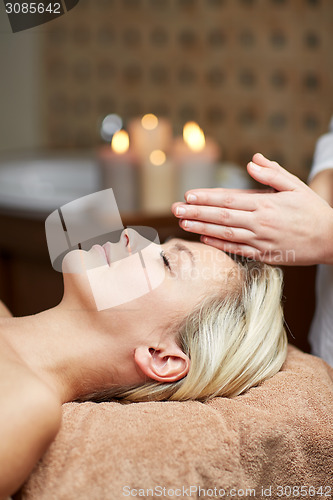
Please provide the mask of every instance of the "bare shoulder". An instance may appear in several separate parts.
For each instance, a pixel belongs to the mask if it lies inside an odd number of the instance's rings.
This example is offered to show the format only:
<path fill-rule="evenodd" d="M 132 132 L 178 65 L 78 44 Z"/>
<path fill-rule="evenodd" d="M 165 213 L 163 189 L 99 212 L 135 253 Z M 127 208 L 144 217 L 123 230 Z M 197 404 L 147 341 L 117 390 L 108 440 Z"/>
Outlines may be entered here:
<path fill-rule="evenodd" d="M 19 409 L 25 409 L 28 413 L 34 414 L 38 413 L 44 420 L 52 421 L 52 417 L 56 417 L 56 421 L 61 414 L 61 406 L 60 402 L 53 391 L 41 380 L 25 368 L 12 362 L 6 363 L 1 363 L 0 357 L 0 402 L 8 402 L 3 406 L 13 408 L 15 406 Z M 6 380 L 3 381 L 4 368 L 6 371 Z M 0 415 L 0 424 L 2 420 L 2 415 Z"/>
<path fill-rule="evenodd" d="M 0 300 L 0 317 L 10 317 L 14 316 L 12 314 L 4 303 Z"/>
<path fill-rule="evenodd" d="M 44 383 L 23 367 L 12 362 L 0 359 L 0 440 L 1 444 L 0 451 L 0 467 L 2 472 L 0 476 L 0 499 L 13 494 L 26 480 L 36 463 L 42 456 L 55 437 L 61 425 L 61 405 L 56 396 Z"/>

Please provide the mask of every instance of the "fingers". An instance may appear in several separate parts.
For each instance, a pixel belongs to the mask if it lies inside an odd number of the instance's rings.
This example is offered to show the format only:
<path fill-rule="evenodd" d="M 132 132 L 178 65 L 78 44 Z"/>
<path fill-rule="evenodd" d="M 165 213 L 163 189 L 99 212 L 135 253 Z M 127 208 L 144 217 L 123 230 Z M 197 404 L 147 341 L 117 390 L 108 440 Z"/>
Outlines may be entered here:
<path fill-rule="evenodd" d="M 175 216 L 176 214 L 176 210 L 177 206 L 183 205 L 187 202 L 174 202 L 171 206 L 171 211 L 172 211 Z"/>
<path fill-rule="evenodd" d="M 253 157 L 253 161 L 247 165 L 248 172 L 254 179 L 263 184 L 268 185 L 279 191 L 292 191 L 305 184 L 292 174 L 283 168 L 277 163 L 266 158 L 260 153 L 256 153 Z"/>
<path fill-rule="evenodd" d="M 230 189 L 215 188 L 211 189 L 198 189 L 187 191 L 185 194 L 186 202 L 192 205 L 202 205 L 229 208 L 239 210 L 249 210 L 247 211 L 255 210 L 256 204 L 253 195 L 263 191 L 257 190 L 238 190 Z"/>
<path fill-rule="evenodd" d="M 209 223 L 190 220 L 185 219 L 180 221 L 180 226 L 186 231 L 224 240 L 240 243 L 247 243 L 255 239 L 255 233 L 248 229 L 236 227 L 232 227 Z"/>
<path fill-rule="evenodd" d="M 243 228 L 252 229 L 254 224 L 253 217 L 253 213 L 250 211 L 229 209 L 212 206 L 201 206 L 178 203 L 174 203 L 172 209 L 174 215 L 179 218 L 193 221 L 195 220 L 208 223 L 211 223 L 215 225 L 229 226 Z"/>
<path fill-rule="evenodd" d="M 278 165 L 277 162 L 272 161 L 267 158 L 261 153 L 255 153 L 252 158 L 253 162 L 264 167 L 268 167 L 272 166 L 272 164 Z"/>

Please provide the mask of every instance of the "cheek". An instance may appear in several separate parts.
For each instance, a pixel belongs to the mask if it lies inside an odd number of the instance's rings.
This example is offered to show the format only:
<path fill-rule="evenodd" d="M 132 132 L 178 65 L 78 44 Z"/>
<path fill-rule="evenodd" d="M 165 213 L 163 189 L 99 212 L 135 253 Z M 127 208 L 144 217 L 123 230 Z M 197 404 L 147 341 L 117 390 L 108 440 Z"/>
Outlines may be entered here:
<path fill-rule="evenodd" d="M 188 308 L 188 303 L 183 293 L 179 293 L 179 287 L 174 287 L 168 278 L 160 286 L 143 296 L 135 300 L 128 305 L 132 308 L 135 308 L 141 321 L 145 324 L 150 324 L 151 328 L 167 326 L 170 321 L 177 320 L 185 315 Z"/>
<path fill-rule="evenodd" d="M 98 311 L 107 309 L 121 305 L 131 301 L 149 292 L 147 281 L 140 261 L 138 255 L 134 255 L 125 260 L 130 262 L 119 261 L 111 266 L 104 266 L 94 269 L 88 271 L 87 274 L 90 286 L 96 305 Z"/>
<path fill-rule="evenodd" d="M 110 266 L 102 266 L 98 268 L 87 271 L 87 274 L 90 286 L 96 305 L 98 311 L 103 310 L 129 303 L 143 296 L 149 295 L 153 291 L 162 285 L 164 278 L 164 272 L 161 272 L 161 266 L 158 266 L 154 263 L 150 263 L 144 267 L 142 263 L 142 257 L 138 253 L 114 263 Z"/>

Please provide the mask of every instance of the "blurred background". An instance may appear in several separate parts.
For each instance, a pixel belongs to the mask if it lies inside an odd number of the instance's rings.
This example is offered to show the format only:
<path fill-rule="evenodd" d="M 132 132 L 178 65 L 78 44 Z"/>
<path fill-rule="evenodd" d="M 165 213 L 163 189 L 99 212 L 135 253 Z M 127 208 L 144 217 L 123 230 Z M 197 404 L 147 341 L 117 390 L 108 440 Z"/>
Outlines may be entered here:
<path fill-rule="evenodd" d="M 331 0 L 80 0 L 79 4 L 65 16 L 38 27 L 12 35 L 7 17 L 1 14 L 1 107 L 0 150 L 27 148 L 92 148 L 100 143 L 99 127 L 103 117 L 109 113 L 118 113 L 126 122 L 135 116 L 150 112 L 170 119 L 175 133 L 179 133 L 187 120 L 194 120 L 221 145 L 224 160 L 245 165 L 253 153 L 259 150 L 280 162 L 301 177 L 306 178 L 310 166 L 316 138 L 326 130 L 332 110 L 333 52 L 333 6 Z"/>
<path fill-rule="evenodd" d="M 170 234 L 192 237 L 179 229 L 177 221 L 170 215 L 167 199 L 162 209 L 145 200 L 156 171 L 151 170 L 152 165 L 161 166 L 160 176 L 175 189 L 168 196 L 176 201 L 189 178 L 200 183 L 200 173 L 180 168 L 186 164 L 198 162 L 205 171 L 211 187 L 250 187 L 245 166 L 255 152 L 260 151 L 303 179 L 307 179 L 317 138 L 326 131 L 333 109 L 333 4 L 331 0 L 81 0 L 76 7 L 56 20 L 22 32 L 12 33 L 2 2 L 0 6 L 0 110 L 0 296 L 15 314 L 32 314 L 59 301 L 62 293 L 61 275 L 53 271 L 49 263 L 44 231 L 45 217 L 54 209 L 68 201 L 111 185 L 121 193 L 139 191 L 141 199 L 122 211 L 124 225 L 151 225 L 159 230 L 161 241 Z M 286 312 L 289 325 L 295 337 L 304 339 L 313 309 L 313 286 L 314 268 L 294 269 L 286 272 Z M 140 141 L 141 123 L 134 121 L 149 113 L 157 115 L 164 140 L 151 149 L 164 150 L 166 157 L 156 163 L 131 148 L 131 144 Z M 130 156 L 122 159 L 109 147 L 113 134 L 100 134 L 103 121 L 107 115 L 120 117 L 122 129 L 130 132 Z M 197 123 L 207 139 L 202 152 L 185 151 L 183 145 L 175 145 L 175 138 L 180 139 L 185 122 Z M 114 163 L 127 173 L 114 187 Z M 183 173 L 182 183 L 174 176 L 175 169 Z M 136 163 L 135 176 L 130 168 Z M 212 163 L 215 177 L 212 181 Z"/>

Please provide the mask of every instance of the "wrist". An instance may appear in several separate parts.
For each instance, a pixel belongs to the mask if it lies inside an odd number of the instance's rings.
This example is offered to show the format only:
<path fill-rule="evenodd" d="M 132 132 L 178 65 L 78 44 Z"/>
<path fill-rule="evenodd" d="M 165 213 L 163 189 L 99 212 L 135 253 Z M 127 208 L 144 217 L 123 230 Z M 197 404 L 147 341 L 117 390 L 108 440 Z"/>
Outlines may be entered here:
<path fill-rule="evenodd" d="M 319 263 L 330 265 L 333 265 L 333 208 L 330 208 L 328 211 L 327 223 L 326 223 L 324 228 L 325 234 L 322 244 L 322 256 Z"/>

